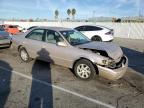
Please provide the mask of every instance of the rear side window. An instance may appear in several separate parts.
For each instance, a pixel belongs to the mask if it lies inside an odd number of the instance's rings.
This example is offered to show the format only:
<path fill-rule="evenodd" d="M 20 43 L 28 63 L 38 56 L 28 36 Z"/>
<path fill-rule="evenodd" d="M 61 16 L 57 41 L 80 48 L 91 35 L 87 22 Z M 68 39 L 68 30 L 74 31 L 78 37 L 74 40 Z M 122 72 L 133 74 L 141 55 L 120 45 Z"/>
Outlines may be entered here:
<path fill-rule="evenodd" d="M 76 31 L 84 31 L 84 26 L 81 26 L 74 29 L 78 30 Z"/>
<path fill-rule="evenodd" d="M 34 30 L 28 34 L 25 38 L 31 39 L 34 40 L 43 41 L 44 31 L 43 29 L 37 29 L 35 30 Z"/>
<path fill-rule="evenodd" d="M 102 28 L 94 26 L 85 26 L 84 31 L 95 31 L 102 30 Z"/>

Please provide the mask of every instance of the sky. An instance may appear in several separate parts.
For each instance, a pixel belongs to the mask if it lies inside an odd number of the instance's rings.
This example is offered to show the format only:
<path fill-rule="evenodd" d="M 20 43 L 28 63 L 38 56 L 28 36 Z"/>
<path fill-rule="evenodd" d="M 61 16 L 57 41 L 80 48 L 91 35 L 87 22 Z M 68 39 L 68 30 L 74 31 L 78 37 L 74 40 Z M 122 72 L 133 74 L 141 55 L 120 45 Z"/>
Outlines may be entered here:
<path fill-rule="evenodd" d="M 53 19 L 54 17 L 54 11 L 57 10 L 59 11 L 59 18 L 62 19 L 60 18 L 64 19 L 68 17 L 66 10 L 70 8 L 70 9 L 75 8 L 76 10 L 76 14 L 75 18 L 78 19 L 84 19 L 89 18 L 94 16 L 97 17 L 103 16 L 106 17 L 119 17 L 134 16 L 138 16 L 139 14 L 139 9 L 142 15 L 144 15 L 144 0 L 0 0 L 0 18 L 8 18 L 6 19 L 15 18 L 19 18 L 23 19 L 30 18 L 40 18 Z"/>

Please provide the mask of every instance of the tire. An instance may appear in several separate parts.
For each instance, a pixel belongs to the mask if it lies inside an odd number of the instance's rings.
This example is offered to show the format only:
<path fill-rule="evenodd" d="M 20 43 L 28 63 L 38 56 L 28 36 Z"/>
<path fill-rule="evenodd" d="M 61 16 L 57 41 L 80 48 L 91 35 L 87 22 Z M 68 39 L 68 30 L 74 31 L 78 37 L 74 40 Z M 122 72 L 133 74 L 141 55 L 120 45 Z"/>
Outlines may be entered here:
<path fill-rule="evenodd" d="M 22 61 L 26 62 L 30 62 L 32 60 L 29 55 L 25 48 L 23 47 L 22 46 L 19 50 L 19 54 Z"/>
<path fill-rule="evenodd" d="M 76 76 L 80 79 L 85 80 L 92 80 L 96 75 L 96 71 L 94 66 L 90 61 L 85 59 L 80 59 L 82 60 L 77 61 L 75 65 L 74 66 L 74 72 Z"/>
<path fill-rule="evenodd" d="M 100 36 L 93 36 L 91 40 L 94 41 L 100 41 L 101 43 L 102 40 Z"/>

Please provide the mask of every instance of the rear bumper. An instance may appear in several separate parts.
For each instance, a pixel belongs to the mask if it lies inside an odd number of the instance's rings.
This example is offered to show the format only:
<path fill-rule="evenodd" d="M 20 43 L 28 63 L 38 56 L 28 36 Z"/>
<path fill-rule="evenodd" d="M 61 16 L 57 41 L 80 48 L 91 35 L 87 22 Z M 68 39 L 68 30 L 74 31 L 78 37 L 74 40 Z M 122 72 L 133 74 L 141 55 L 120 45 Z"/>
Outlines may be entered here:
<path fill-rule="evenodd" d="M 126 56 L 125 55 L 126 60 L 125 64 L 122 64 L 122 67 L 115 69 L 110 69 L 106 67 L 98 66 L 100 65 L 97 66 L 99 71 L 99 75 L 107 79 L 114 80 L 116 80 L 122 77 L 123 77 L 123 76 L 125 73 L 127 69 L 128 65 L 128 60 Z"/>
<path fill-rule="evenodd" d="M 112 42 L 114 40 L 112 39 L 108 41 L 104 41 L 107 42 Z"/>
<path fill-rule="evenodd" d="M 102 40 L 105 42 L 109 42 L 113 41 L 114 38 L 113 35 L 104 35 L 103 37 L 102 35 Z"/>

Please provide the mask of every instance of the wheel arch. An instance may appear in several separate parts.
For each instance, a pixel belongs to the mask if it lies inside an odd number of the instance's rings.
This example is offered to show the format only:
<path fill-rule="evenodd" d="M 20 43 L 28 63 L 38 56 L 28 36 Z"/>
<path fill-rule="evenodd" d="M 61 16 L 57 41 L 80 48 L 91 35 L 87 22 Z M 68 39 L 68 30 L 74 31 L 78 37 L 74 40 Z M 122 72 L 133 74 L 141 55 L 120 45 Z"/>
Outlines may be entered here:
<path fill-rule="evenodd" d="M 90 61 L 94 67 L 96 71 L 96 74 L 99 74 L 98 68 L 94 63 L 93 61 L 85 57 L 81 57 L 77 59 L 73 62 L 72 69 L 74 69 L 75 64 L 80 60 L 84 59 Z"/>
<path fill-rule="evenodd" d="M 19 51 L 21 47 L 22 47 L 26 48 L 22 45 L 19 45 L 17 49 Z"/>
<path fill-rule="evenodd" d="M 92 41 L 92 38 L 97 37 L 99 37 L 103 42 L 103 40 L 102 36 L 96 35 L 92 36 L 91 39 Z"/>

